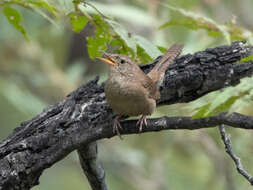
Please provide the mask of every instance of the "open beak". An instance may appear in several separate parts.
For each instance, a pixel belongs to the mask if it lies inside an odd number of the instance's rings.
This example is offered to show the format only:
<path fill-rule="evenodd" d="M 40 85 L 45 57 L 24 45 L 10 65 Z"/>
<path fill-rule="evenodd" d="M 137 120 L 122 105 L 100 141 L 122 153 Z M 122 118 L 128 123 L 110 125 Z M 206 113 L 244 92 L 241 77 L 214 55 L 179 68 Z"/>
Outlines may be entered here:
<path fill-rule="evenodd" d="M 118 64 L 106 53 L 104 53 L 104 56 L 107 58 L 97 58 L 100 60 L 103 62 L 104 62 L 109 65 L 111 66 L 115 66 Z"/>

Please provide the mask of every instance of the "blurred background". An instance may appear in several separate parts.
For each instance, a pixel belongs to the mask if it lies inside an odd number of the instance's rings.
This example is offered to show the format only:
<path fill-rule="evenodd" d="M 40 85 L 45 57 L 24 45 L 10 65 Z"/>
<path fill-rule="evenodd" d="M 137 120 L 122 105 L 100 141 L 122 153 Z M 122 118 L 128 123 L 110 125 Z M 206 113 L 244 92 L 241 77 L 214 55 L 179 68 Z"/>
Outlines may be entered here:
<path fill-rule="evenodd" d="M 86 37 L 94 34 L 94 29 L 89 23 L 79 34 L 73 33 L 69 21 L 62 15 L 57 23 L 50 22 L 36 12 L 17 6 L 23 17 L 23 23 L 29 36 L 29 42 L 18 32 L 13 27 L 0 11 L 0 54 L 0 140 L 5 139 L 22 121 L 29 120 L 48 106 L 64 99 L 66 95 L 82 84 L 99 75 L 102 82 L 106 79 L 106 65 L 89 58 Z M 167 131 L 138 135 L 125 136 L 122 142 L 118 137 L 104 140 L 98 142 L 100 160 L 106 172 L 106 177 L 109 189 L 150 190 L 180 189 L 197 190 L 245 190 L 250 188 L 250 184 L 238 174 L 231 160 L 226 154 L 217 129 L 187 131 Z M 215 21 L 220 24 L 232 23 L 251 31 L 253 26 L 253 16 L 252 11 L 253 1 L 249 0 L 240 1 L 236 0 L 169 0 L 165 1 L 153 0 L 104 0 L 99 1 L 93 0 L 91 3 L 104 14 L 113 16 L 131 32 L 144 37 L 156 45 L 167 47 L 175 42 L 186 44 L 183 54 L 196 52 L 211 47 L 227 43 L 226 38 L 209 36 L 207 30 L 191 30 L 182 26 L 171 26 L 159 31 L 160 26 L 168 21 L 172 13 L 166 5 L 173 6 L 202 15 Z M 32 189 L 37 190 L 52 189 L 56 190 L 81 189 L 90 189 L 90 188 L 78 162 L 77 154 L 74 152 L 66 158 L 45 171 L 40 179 L 40 185 Z M 253 144 L 252 140 L 253 132 L 239 129 L 228 129 L 227 131 L 232 135 L 233 149 L 241 158 L 246 169 L 253 174 L 253 161 L 252 156 Z M 163 115 L 174 116 L 192 116 L 191 108 L 216 96 L 215 92 L 196 101 L 186 104 L 177 104 L 159 108 L 152 116 L 155 117 Z M 72 8 L 70 0 L 61 1 L 47 0 L 66 12 Z M 240 111 L 249 115 L 253 114 L 252 106 L 246 104 L 240 107 Z"/>

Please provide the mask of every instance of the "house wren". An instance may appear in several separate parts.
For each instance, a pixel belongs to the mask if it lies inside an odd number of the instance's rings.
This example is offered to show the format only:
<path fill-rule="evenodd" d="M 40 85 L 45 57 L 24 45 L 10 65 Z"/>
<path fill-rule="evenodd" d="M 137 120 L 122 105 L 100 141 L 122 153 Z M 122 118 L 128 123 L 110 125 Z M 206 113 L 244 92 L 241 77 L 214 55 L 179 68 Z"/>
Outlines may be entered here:
<path fill-rule="evenodd" d="M 164 74 L 168 66 L 181 52 L 183 48 L 183 45 L 173 44 L 167 51 L 150 72 L 146 75 L 128 56 L 117 54 L 110 54 L 106 53 L 104 54 L 105 58 L 98 58 L 102 61 L 110 65 L 109 73 L 108 78 L 105 84 L 105 91 L 106 99 L 109 105 L 117 115 L 114 122 L 113 128 L 113 132 L 116 132 L 120 138 L 119 126 L 121 128 L 120 122 L 120 118 L 122 115 L 135 116 L 142 115 L 142 116 L 137 123 L 140 133 L 142 130 L 143 124 L 147 126 L 146 116 L 151 115 L 156 107 L 156 100 L 160 99 L 159 85 L 163 80 Z"/>

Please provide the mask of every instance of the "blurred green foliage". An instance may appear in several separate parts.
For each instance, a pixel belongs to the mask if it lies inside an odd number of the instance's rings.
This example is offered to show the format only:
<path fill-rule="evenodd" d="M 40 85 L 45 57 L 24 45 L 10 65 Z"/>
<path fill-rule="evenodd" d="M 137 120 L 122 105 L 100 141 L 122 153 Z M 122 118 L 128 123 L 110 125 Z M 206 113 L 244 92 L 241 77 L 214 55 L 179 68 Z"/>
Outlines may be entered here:
<path fill-rule="evenodd" d="M 87 18 L 83 16 L 78 15 L 80 14 L 74 13 L 70 13 L 69 16 L 71 21 L 72 27 L 74 32 L 80 33 L 81 31 L 85 26 L 88 22 L 89 21 L 88 18 Z"/>
<path fill-rule="evenodd" d="M 96 58 L 101 56 L 104 50 L 128 55 L 138 63 L 145 63 L 151 61 L 167 49 L 169 45 L 176 42 L 186 44 L 183 54 L 191 53 L 221 44 L 228 44 L 234 40 L 247 40 L 249 44 L 253 43 L 252 31 L 253 26 L 251 21 L 253 17 L 251 13 L 252 1 L 220 0 L 193 0 L 189 1 L 181 0 L 160 1 L 156 0 L 140 0 L 136 1 L 128 0 L 83 1 L 79 0 L 72 1 L 66 0 L 0 0 L 0 98 L 0 119 L 1 123 L 0 138 L 4 139 L 21 122 L 33 117 L 49 105 L 61 100 L 69 93 L 83 83 L 91 79 L 96 75 L 100 75 L 103 81 L 106 77 L 105 66 L 101 63 L 96 62 Z M 231 161 L 225 154 L 217 129 L 190 131 L 173 131 L 127 136 L 122 142 L 117 138 L 101 141 L 99 148 L 99 156 L 106 170 L 108 186 L 112 189 L 188 189 L 192 190 L 201 189 L 211 190 L 228 189 L 249 189 L 250 185 L 238 174 Z M 230 87 L 223 90 L 211 93 L 193 102 L 186 104 L 179 104 L 158 108 L 154 116 L 169 115 L 192 116 L 196 118 L 214 115 L 222 111 L 237 112 L 253 115 L 252 105 L 253 85 L 253 78 L 245 78 L 235 87 Z M 75 152 L 46 171 L 41 178 L 41 184 L 33 189 L 90 189 L 87 181 L 83 175 Z M 234 130 L 228 130 L 232 134 L 233 146 L 236 153 L 240 155 L 246 168 L 253 173 L 252 161 L 252 131 Z M 253 60 L 250 57 L 241 61 Z"/>
<path fill-rule="evenodd" d="M 6 17 L 11 24 L 20 32 L 23 34 L 26 39 L 28 39 L 28 37 L 23 26 L 21 25 L 22 19 L 21 15 L 17 10 L 13 8 L 8 6 L 4 6 L 3 8 L 3 12 Z"/>

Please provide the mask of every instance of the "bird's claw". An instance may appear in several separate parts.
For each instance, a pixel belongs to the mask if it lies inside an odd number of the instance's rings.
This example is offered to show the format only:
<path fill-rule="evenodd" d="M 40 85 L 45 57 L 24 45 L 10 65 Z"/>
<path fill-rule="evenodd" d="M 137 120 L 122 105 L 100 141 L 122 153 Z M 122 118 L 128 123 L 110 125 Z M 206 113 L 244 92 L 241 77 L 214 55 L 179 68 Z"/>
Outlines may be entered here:
<path fill-rule="evenodd" d="M 123 139 L 119 131 L 119 128 L 122 129 L 122 127 L 120 123 L 120 116 L 116 116 L 115 121 L 114 119 L 113 132 L 114 134 L 115 132 L 122 141 Z"/>
<path fill-rule="evenodd" d="M 143 126 L 143 123 L 146 127 L 147 126 L 147 122 L 146 117 L 144 114 L 138 121 L 136 124 L 137 127 L 139 124 L 139 134 L 142 130 Z"/>

